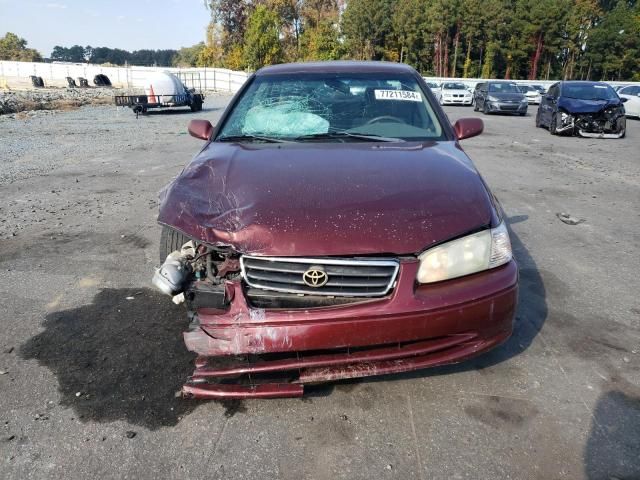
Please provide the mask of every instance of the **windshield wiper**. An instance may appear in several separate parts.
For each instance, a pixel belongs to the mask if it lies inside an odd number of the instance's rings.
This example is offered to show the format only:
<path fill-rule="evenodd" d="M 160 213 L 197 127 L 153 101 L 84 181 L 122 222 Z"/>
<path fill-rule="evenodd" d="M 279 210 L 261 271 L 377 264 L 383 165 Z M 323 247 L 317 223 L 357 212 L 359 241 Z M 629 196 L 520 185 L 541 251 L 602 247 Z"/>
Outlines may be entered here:
<path fill-rule="evenodd" d="M 221 136 L 216 140 L 223 142 L 249 141 L 260 141 L 268 143 L 287 143 L 287 140 L 272 137 L 256 135 L 250 135 L 246 134 L 244 135 L 233 135 Z"/>
<path fill-rule="evenodd" d="M 328 131 L 330 132 L 310 134 L 295 137 L 296 141 L 311 139 L 324 139 L 347 138 L 351 138 L 376 142 L 404 142 L 404 139 L 383 136 L 374 134 L 362 134 L 343 131 Z"/>

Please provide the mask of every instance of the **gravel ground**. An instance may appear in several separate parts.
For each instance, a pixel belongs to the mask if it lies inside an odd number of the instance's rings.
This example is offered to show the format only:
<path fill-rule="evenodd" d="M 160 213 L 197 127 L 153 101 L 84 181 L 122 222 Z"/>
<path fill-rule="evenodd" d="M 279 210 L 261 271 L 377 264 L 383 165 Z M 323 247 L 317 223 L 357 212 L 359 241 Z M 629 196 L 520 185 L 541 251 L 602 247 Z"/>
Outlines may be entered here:
<path fill-rule="evenodd" d="M 84 105 L 107 104 L 113 104 L 113 94 L 126 95 L 131 92 L 125 89 L 97 88 L 92 88 L 82 89 L 52 89 L 48 88 L 36 90 L 16 91 L 0 91 L 0 114 L 14 114 L 25 111 L 52 110 L 70 110 Z"/>
<path fill-rule="evenodd" d="M 628 121 L 628 137 L 619 141 L 553 137 L 533 126 L 534 106 L 527 117 L 485 116 L 485 134 L 462 142 L 508 213 L 514 248 L 521 272 L 521 295 L 515 333 L 505 345 L 471 362 L 417 373 L 315 387 L 304 399 L 232 402 L 189 402 L 174 395 L 192 368 L 193 355 L 185 351 L 180 334 L 187 324 L 183 309 L 148 287 L 157 257 L 159 230 L 155 222 L 157 193 L 203 144 L 185 134 L 187 121 L 196 116 L 217 120 L 229 97 L 208 97 L 204 111 L 148 115 L 137 120 L 130 111 L 106 107 L 84 107 L 76 111 L 0 118 L 0 326 L 0 478 L 248 478 L 590 479 L 640 479 L 640 312 L 637 273 L 640 268 L 640 163 L 640 122 Z M 463 107 L 446 109 L 451 119 L 479 114 Z"/>

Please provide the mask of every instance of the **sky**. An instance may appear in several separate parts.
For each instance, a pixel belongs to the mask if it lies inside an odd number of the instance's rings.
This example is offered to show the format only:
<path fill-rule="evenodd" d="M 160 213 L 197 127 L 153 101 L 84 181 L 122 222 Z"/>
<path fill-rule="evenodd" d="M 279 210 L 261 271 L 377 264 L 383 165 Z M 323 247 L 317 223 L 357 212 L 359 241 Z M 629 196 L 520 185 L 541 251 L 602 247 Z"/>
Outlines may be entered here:
<path fill-rule="evenodd" d="M 203 0 L 0 0 L 0 38 L 10 31 L 27 40 L 29 48 L 35 48 L 45 57 L 49 57 L 54 46 L 70 47 L 76 44 L 83 46 L 119 48 L 131 51 L 143 49 L 178 49 L 184 46 L 190 46 L 205 40 L 207 25 L 210 17 Z"/>

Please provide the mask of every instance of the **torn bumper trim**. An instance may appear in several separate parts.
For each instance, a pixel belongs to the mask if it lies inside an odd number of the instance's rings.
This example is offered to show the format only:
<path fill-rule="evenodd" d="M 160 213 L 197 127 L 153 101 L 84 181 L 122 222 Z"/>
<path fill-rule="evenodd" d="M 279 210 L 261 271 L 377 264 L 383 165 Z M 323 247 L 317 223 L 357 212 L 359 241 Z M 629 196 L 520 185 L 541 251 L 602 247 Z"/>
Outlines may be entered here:
<path fill-rule="evenodd" d="M 424 355 L 410 356 L 409 352 L 402 352 L 407 356 L 390 360 L 371 361 L 375 354 L 356 362 L 354 358 L 342 357 L 347 363 L 299 369 L 298 377 L 289 383 L 266 383 L 255 385 L 244 385 L 207 383 L 202 377 L 198 378 L 194 375 L 193 379 L 183 387 L 182 392 L 185 397 L 208 399 L 278 398 L 283 397 L 298 397 L 304 394 L 304 384 L 320 383 L 337 380 L 407 372 L 459 362 L 491 349 L 506 340 L 512 332 L 508 330 L 499 333 L 491 338 L 477 339 L 474 334 L 460 335 L 455 340 L 458 344 L 446 346 L 446 342 L 433 342 L 434 350 L 437 344 L 440 348 Z M 287 371 L 294 363 L 282 365 Z M 228 369 L 225 373 L 232 371 Z"/>
<path fill-rule="evenodd" d="M 295 358 L 249 364 L 240 364 L 232 367 L 218 368 L 207 366 L 205 358 L 204 366 L 197 368 L 192 378 L 223 377 L 239 375 L 303 369 L 315 367 L 332 367 L 364 362 L 375 362 L 409 358 L 413 356 L 419 356 L 446 349 L 470 341 L 477 335 L 473 333 L 467 333 L 443 338 L 418 342 L 403 346 L 384 347 L 365 351 L 358 351 L 347 354 L 314 355 L 309 357 Z"/>
<path fill-rule="evenodd" d="M 265 399 L 272 398 L 276 398 L 299 397 L 303 395 L 303 385 L 297 384 L 273 384 L 251 385 L 213 384 L 196 384 L 187 384 L 183 386 L 182 393 L 184 397 L 207 399 L 230 399 L 261 398 Z"/>
<path fill-rule="evenodd" d="M 583 130 L 579 130 L 578 132 L 581 137 L 590 138 L 617 139 L 623 137 L 625 132 L 623 131 L 616 133 L 603 133 L 591 132 L 587 132 Z"/>
<path fill-rule="evenodd" d="M 358 363 L 336 368 L 313 368 L 302 371 L 297 382 L 304 383 L 326 382 L 335 380 L 406 372 L 453 363 L 457 363 L 490 349 L 505 341 L 510 335 L 512 331 L 505 331 L 489 339 L 484 339 L 463 343 L 457 346 L 427 355 L 388 361 Z"/>

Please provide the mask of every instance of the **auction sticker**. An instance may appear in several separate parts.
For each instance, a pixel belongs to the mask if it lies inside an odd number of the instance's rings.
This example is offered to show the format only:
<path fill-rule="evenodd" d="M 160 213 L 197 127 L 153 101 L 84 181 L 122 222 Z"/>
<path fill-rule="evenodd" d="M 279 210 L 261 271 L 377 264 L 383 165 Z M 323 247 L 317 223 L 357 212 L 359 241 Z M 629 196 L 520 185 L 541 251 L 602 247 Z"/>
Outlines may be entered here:
<path fill-rule="evenodd" d="M 381 90 L 375 89 L 375 98 L 378 100 L 393 100 L 408 101 L 421 102 L 422 100 L 421 96 L 419 92 L 403 90 Z"/>

